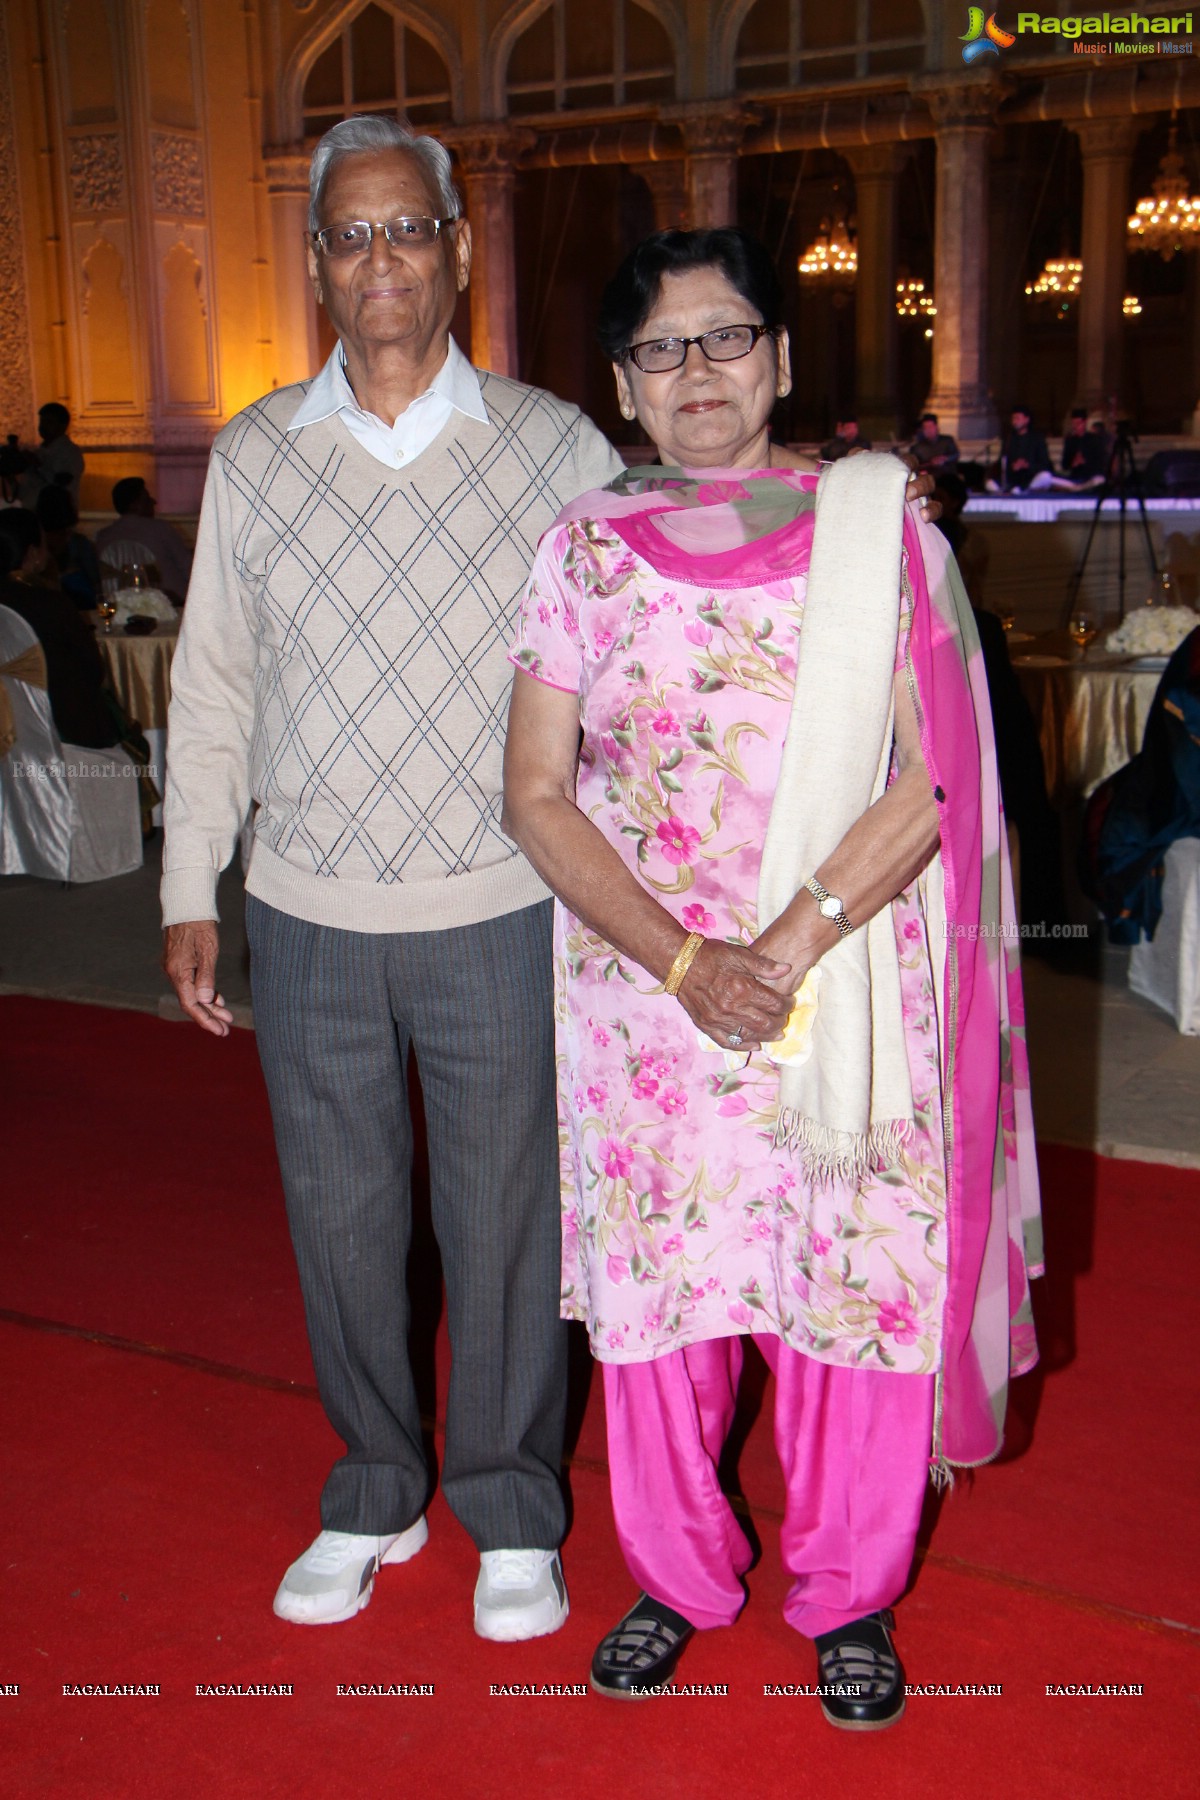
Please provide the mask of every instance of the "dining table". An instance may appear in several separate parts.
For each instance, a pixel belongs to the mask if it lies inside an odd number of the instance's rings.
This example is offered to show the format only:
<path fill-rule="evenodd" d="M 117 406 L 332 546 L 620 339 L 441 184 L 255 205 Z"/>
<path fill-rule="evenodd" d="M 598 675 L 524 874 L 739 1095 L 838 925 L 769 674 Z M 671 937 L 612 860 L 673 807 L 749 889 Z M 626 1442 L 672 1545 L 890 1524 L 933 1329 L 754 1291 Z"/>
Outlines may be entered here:
<path fill-rule="evenodd" d="M 97 628 L 97 640 L 112 688 L 128 718 L 138 722 L 150 745 L 149 773 L 161 795 L 164 791 L 167 716 L 170 697 L 170 670 L 178 640 L 178 621 L 156 621 L 153 630 L 142 635 L 129 634 L 117 623 L 107 634 L 100 623 Z M 153 824 L 161 825 L 161 805 L 154 809 Z"/>
<path fill-rule="evenodd" d="M 1085 799 L 1100 783 L 1128 762 L 1140 749 L 1147 720 L 1166 658 L 1123 659 L 1100 652 L 1066 654 L 1037 645 L 1025 650 L 1013 643 L 1010 656 L 1038 728 L 1049 796 L 1059 810 Z"/>

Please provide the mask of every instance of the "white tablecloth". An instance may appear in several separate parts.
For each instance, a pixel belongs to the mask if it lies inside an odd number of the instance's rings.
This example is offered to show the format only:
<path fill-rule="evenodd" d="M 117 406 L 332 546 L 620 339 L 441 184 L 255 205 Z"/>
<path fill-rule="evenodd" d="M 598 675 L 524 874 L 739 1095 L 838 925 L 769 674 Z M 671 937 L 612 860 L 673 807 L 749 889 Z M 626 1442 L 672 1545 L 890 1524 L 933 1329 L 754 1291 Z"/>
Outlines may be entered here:
<path fill-rule="evenodd" d="M 150 746 L 149 773 L 161 795 L 165 788 L 166 732 L 171 663 L 178 643 L 178 624 L 169 629 L 160 624 L 152 635 L 132 636 L 115 629 L 110 634 L 98 633 L 97 641 L 113 688 L 128 717 L 139 721 Z M 153 823 L 161 826 L 161 806 L 154 810 Z"/>
<path fill-rule="evenodd" d="M 1059 805 L 1084 797 L 1109 775 L 1125 765 L 1139 749 L 1161 672 L 1119 667 L 1089 667 L 1085 662 L 1042 668 L 1017 666 L 1017 673 L 1037 723 L 1045 765 L 1047 789 L 1053 802 Z"/>

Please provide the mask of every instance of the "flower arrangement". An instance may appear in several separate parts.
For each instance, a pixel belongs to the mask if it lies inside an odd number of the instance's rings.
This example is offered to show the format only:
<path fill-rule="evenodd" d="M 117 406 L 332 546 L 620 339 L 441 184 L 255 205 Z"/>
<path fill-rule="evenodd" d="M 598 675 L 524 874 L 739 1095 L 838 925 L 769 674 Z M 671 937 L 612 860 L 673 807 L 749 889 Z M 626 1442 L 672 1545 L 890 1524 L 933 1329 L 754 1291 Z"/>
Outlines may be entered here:
<path fill-rule="evenodd" d="M 1108 633 L 1105 643 L 1107 651 L 1128 655 L 1170 655 L 1200 622 L 1196 612 L 1185 606 L 1145 606 L 1127 616 L 1121 625 Z"/>
<path fill-rule="evenodd" d="M 175 623 L 179 617 L 179 611 L 164 592 L 157 589 L 147 588 L 143 589 L 118 589 L 115 595 L 117 609 L 113 622 L 119 629 L 132 615 L 149 616 L 162 623 Z"/>

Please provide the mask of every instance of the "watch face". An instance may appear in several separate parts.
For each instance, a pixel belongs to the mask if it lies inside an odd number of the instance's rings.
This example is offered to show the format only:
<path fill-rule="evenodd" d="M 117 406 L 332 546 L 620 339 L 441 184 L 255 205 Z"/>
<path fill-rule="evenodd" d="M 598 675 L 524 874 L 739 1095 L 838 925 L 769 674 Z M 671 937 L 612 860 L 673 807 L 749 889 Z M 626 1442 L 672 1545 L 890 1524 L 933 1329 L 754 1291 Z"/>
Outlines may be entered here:
<path fill-rule="evenodd" d="M 841 900 L 835 896 L 829 895 L 824 901 L 820 902 L 819 910 L 826 919 L 835 919 L 843 909 Z"/>

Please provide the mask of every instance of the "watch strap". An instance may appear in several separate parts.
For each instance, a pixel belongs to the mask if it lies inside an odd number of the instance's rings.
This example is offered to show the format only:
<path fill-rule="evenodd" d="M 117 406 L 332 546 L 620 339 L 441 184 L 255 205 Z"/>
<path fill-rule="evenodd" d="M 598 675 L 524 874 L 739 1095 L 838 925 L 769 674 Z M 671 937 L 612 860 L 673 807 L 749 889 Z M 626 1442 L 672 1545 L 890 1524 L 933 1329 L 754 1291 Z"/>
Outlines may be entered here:
<path fill-rule="evenodd" d="M 804 888 L 812 894 L 822 909 L 822 916 L 831 917 L 843 937 L 848 936 L 853 929 L 851 922 L 843 909 L 831 914 L 826 914 L 823 904 L 835 898 L 814 876 L 810 876 L 803 884 Z"/>

